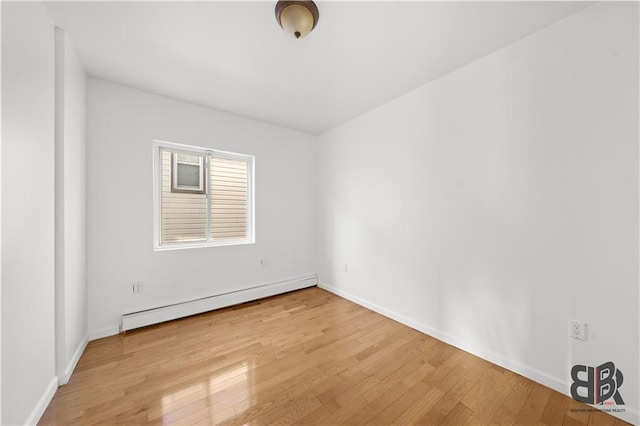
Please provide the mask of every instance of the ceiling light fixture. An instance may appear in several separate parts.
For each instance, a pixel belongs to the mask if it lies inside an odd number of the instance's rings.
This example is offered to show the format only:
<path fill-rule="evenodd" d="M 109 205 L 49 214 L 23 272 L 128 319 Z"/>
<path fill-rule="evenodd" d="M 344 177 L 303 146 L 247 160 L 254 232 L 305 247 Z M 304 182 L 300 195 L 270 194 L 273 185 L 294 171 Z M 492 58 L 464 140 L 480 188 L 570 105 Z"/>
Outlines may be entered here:
<path fill-rule="evenodd" d="M 305 1 L 291 1 L 279 0 L 275 7 L 275 12 L 276 18 L 280 26 L 290 35 L 298 39 L 304 37 L 316 27 L 319 17 L 319 12 L 315 3 L 309 0 Z"/>

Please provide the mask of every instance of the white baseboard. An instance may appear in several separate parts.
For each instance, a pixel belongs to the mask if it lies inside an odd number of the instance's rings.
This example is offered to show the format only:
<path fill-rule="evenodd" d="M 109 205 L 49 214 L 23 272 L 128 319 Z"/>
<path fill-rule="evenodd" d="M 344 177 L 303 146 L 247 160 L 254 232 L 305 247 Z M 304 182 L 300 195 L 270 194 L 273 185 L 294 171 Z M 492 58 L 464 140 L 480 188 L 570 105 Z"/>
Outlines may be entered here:
<path fill-rule="evenodd" d="M 58 380 L 59 387 L 67 384 L 75 368 L 87 345 L 89 341 L 89 337 L 87 335 L 80 343 L 74 352 L 65 369 L 63 373 L 59 375 Z"/>
<path fill-rule="evenodd" d="M 640 425 L 640 413 L 638 409 L 630 408 L 626 408 L 625 412 L 618 415 L 612 413 L 612 415 L 616 415 L 616 417 L 618 417 L 634 425 Z"/>
<path fill-rule="evenodd" d="M 111 336 L 116 335 L 120 333 L 120 329 L 118 325 L 113 325 L 115 326 L 111 326 L 95 330 L 89 332 L 89 341 L 97 340 L 98 339 Z"/>
<path fill-rule="evenodd" d="M 58 377 L 54 376 L 47 387 L 29 416 L 25 422 L 25 425 L 36 425 L 39 421 L 52 399 L 58 387 Z"/>
<path fill-rule="evenodd" d="M 328 291 L 394 320 L 460 349 L 521 375 L 570 397 L 570 383 L 554 376 L 506 357 L 484 348 L 475 347 L 448 333 L 435 329 L 423 323 L 416 321 L 396 312 L 380 306 L 336 287 L 319 282 L 318 287 Z M 613 415 L 633 424 L 639 424 L 640 417 L 637 410 L 630 407 L 625 407 L 625 413 L 610 413 Z"/>

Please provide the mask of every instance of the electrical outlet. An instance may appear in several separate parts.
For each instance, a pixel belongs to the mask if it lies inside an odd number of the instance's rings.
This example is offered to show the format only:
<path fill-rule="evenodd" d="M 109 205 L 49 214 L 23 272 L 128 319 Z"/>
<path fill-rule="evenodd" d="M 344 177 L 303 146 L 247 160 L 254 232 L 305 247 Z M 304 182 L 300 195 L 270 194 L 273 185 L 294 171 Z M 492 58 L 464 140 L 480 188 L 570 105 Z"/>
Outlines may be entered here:
<path fill-rule="evenodd" d="M 569 336 L 579 340 L 586 341 L 588 337 L 588 327 L 586 323 L 581 322 L 573 320 L 570 320 L 569 325 Z"/>
<path fill-rule="evenodd" d="M 143 282 L 141 281 L 134 283 L 132 287 L 133 294 L 139 294 L 143 293 Z"/>
<path fill-rule="evenodd" d="M 262 266 L 266 266 L 267 264 L 267 260 L 265 258 L 261 258 L 263 259 L 260 259 L 260 263 Z"/>

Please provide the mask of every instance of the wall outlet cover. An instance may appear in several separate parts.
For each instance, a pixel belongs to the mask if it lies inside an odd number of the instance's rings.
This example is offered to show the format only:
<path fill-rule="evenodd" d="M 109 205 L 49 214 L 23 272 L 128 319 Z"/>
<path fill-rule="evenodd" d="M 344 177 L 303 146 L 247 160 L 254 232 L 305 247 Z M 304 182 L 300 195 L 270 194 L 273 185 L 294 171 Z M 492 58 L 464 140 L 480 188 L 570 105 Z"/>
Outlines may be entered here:
<path fill-rule="evenodd" d="M 569 336 L 579 340 L 586 341 L 588 337 L 588 326 L 586 323 L 574 320 L 570 320 L 569 325 Z"/>
<path fill-rule="evenodd" d="M 132 291 L 133 289 L 133 294 L 139 294 L 143 293 L 143 282 L 140 281 L 133 284 L 133 286 Z"/>

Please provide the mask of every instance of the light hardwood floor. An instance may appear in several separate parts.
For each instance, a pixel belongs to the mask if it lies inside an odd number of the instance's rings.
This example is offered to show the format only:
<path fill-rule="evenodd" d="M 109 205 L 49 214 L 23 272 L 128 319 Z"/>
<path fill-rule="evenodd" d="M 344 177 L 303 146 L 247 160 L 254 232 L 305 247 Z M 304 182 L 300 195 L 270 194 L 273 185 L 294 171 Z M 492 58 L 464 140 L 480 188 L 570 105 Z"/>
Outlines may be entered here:
<path fill-rule="evenodd" d="M 601 412 L 583 411 L 589 407 L 520 376 L 315 287 L 204 314 L 90 342 L 68 385 L 59 389 L 41 420 L 41 424 L 260 424 L 444 424 L 455 425 L 472 424 L 621 425 L 625 423 Z"/>

